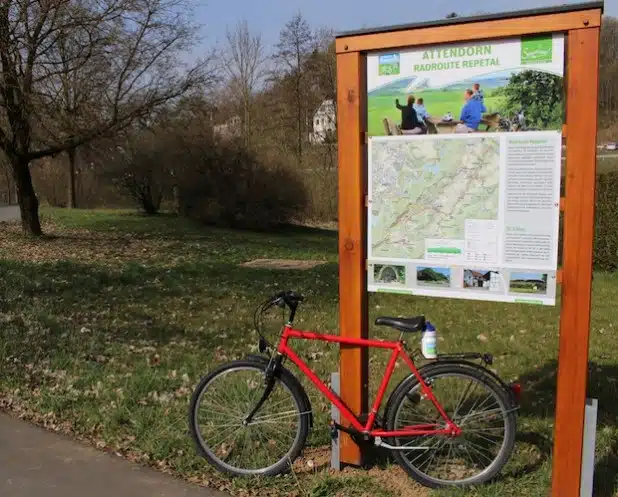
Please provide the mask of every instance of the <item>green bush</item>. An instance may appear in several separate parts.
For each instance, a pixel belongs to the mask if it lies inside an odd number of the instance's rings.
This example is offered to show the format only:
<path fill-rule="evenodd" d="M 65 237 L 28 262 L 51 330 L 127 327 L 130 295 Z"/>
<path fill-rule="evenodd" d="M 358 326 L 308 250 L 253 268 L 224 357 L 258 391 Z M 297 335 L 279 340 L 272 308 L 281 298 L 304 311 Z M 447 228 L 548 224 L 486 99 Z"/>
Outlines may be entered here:
<path fill-rule="evenodd" d="M 505 95 L 505 106 L 500 112 L 508 116 L 516 114 L 523 108 L 525 112 L 526 123 L 528 127 L 542 129 L 560 129 L 563 122 L 563 78 L 536 70 L 529 70 L 512 75 L 507 86 L 493 95 Z"/>

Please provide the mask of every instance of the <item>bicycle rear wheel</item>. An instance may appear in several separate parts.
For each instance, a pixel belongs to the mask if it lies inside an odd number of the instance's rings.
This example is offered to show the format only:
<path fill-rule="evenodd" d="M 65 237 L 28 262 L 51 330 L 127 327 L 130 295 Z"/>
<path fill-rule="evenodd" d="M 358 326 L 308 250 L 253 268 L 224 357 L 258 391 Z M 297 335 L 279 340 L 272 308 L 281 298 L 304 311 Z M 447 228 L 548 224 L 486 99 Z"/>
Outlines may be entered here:
<path fill-rule="evenodd" d="M 481 484 L 495 477 L 508 461 L 513 450 L 516 431 L 516 421 L 512 404 L 504 388 L 480 368 L 472 368 L 467 364 L 432 364 L 421 369 L 420 373 L 451 420 L 461 428 L 462 432 L 460 436 L 432 435 L 392 439 L 390 444 L 398 447 L 411 446 L 410 450 L 393 450 L 394 458 L 411 477 L 428 487 L 463 486 Z M 409 377 L 398 386 L 389 399 L 385 414 L 386 424 L 388 431 L 401 430 L 413 425 L 434 424 L 445 427 L 444 421 L 433 403 L 421 393 L 421 386 L 416 377 Z"/>
<path fill-rule="evenodd" d="M 220 471 L 235 475 L 275 475 L 286 471 L 302 450 L 309 432 L 311 411 L 305 394 L 297 380 L 283 367 L 275 376 L 275 385 L 269 397 L 250 421 L 246 420 L 249 413 L 254 409 L 265 390 L 264 383 L 266 362 L 247 359 L 228 363 L 217 369 L 204 378 L 193 393 L 189 415 L 189 422 L 191 433 L 201 455 Z"/>

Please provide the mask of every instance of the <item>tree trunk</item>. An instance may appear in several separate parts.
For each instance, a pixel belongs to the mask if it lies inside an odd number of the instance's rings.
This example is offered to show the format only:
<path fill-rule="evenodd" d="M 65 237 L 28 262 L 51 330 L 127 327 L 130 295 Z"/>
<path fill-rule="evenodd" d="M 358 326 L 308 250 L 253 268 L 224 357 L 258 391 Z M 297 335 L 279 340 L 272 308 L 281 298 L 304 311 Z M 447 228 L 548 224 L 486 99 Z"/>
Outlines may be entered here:
<path fill-rule="evenodd" d="M 300 74 L 296 80 L 295 103 L 296 107 L 297 133 L 297 158 L 299 166 L 302 164 L 303 147 L 302 146 L 302 100 L 301 89 Z"/>
<path fill-rule="evenodd" d="M 67 154 L 69 159 L 69 165 L 68 188 L 68 202 L 67 204 L 68 208 L 77 208 L 76 191 L 76 150 L 75 148 L 67 150 Z"/>
<path fill-rule="evenodd" d="M 245 94 L 244 99 L 243 108 L 244 116 L 243 121 L 243 125 L 244 145 L 246 150 L 249 150 L 250 146 L 250 130 L 249 107 L 249 103 L 248 98 Z"/>
<path fill-rule="evenodd" d="M 173 195 L 174 201 L 175 211 L 178 216 L 186 216 L 185 207 L 183 201 L 180 187 L 178 185 L 174 185 L 173 190 Z"/>
<path fill-rule="evenodd" d="M 28 160 L 18 156 L 10 157 L 14 182 L 16 187 L 17 197 L 20 208 L 22 227 L 24 234 L 38 236 L 42 235 L 38 209 L 39 203 L 33 187 L 32 179 Z"/>
<path fill-rule="evenodd" d="M 297 38 L 296 43 L 296 67 L 297 71 L 296 82 L 296 98 L 297 114 L 298 136 L 298 162 L 300 167 L 302 160 L 302 99 L 303 97 L 301 93 L 302 62 L 299 42 Z"/>

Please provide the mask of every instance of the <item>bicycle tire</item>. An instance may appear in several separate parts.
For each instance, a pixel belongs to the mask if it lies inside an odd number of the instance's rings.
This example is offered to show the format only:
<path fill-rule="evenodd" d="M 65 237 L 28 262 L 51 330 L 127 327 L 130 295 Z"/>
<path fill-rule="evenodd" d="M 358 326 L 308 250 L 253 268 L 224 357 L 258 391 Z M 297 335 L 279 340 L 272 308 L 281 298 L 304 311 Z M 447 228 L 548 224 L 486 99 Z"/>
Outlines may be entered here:
<path fill-rule="evenodd" d="M 199 454 L 221 472 L 237 476 L 274 476 L 288 471 L 292 463 L 301 453 L 305 445 L 311 427 L 311 408 L 306 393 L 296 378 L 286 369 L 280 366 L 275 374 L 275 381 L 289 392 L 296 406 L 298 413 L 298 426 L 293 442 L 287 451 L 276 462 L 265 467 L 247 469 L 232 466 L 218 457 L 214 450 L 206 444 L 200 432 L 198 414 L 201 399 L 208 388 L 220 375 L 228 375 L 234 371 L 244 371 L 251 370 L 256 371 L 263 375 L 268 364 L 265 360 L 254 358 L 248 358 L 223 364 L 203 378 L 195 389 L 192 396 L 189 411 L 189 423 L 190 433 Z"/>
<path fill-rule="evenodd" d="M 503 468 L 510 458 L 514 447 L 516 431 L 516 418 L 514 412 L 512 400 L 505 388 L 481 368 L 473 368 L 467 363 L 460 364 L 453 362 L 443 364 L 435 363 L 422 367 L 419 372 L 425 382 L 431 382 L 438 378 L 451 376 L 470 379 L 483 385 L 487 390 L 492 392 L 497 401 L 504 419 L 504 439 L 498 453 L 493 459 L 490 465 L 481 472 L 472 477 L 461 480 L 450 481 L 430 476 L 415 466 L 403 453 L 409 451 L 393 450 L 393 456 L 397 463 L 405 470 L 408 475 L 426 487 L 437 488 L 452 486 L 464 487 L 478 485 L 493 479 Z M 389 398 L 385 411 L 384 417 L 387 430 L 392 431 L 397 429 L 396 417 L 402 405 L 409 397 L 410 392 L 419 387 L 419 380 L 413 375 L 405 379 L 398 385 Z M 401 439 L 394 438 L 389 441 L 391 445 L 402 446 Z M 450 417 L 452 413 L 446 412 Z"/>
<path fill-rule="evenodd" d="M 503 389 L 506 396 L 510 399 L 512 407 L 518 409 L 519 402 L 512 388 L 501 378 L 493 371 L 484 367 L 479 364 L 459 359 L 460 360 L 454 359 L 441 361 L 438 363 L 442 365 L 450 364 L 454 364 L 462 367 L 466 367 L 479 372 L 486 376 L 487 381 L 493 380 L 496 384 L 497 387 Z M 518 411 L 516 409 L 515 414 L 517 415 Z"/>

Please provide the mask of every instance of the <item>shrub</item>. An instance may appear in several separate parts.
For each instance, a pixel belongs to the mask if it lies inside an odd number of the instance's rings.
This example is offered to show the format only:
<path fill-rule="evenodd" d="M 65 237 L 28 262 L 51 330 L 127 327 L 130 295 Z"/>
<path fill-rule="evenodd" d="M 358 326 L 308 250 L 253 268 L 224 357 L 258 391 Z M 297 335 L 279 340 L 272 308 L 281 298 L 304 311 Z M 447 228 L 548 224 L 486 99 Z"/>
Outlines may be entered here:
<path fill-rule="evenodd" d="M 297 175 L 291 170 L 276 164 L 264 164 L 237 142 L 214 143 L 209 148 L 203 148 L 195 163 L 184 166 L 178 176 L 178 193 L 179 211 L 189 217 L 213 224 L 236 228 L 269 229 L 297 218 L 302 211 L 306 202 L 305 188 Z"/>
<path fill-rule="evenodd" d="M 618 172 L 610 172 L 599 175 L 597 181 L 596 215 L 594 257 L 593 261 L 595 269 L 599 270 L 614 271 L 618 268 Z"/>
<path fill-rule="evenodd" d="M 338 220 L 338 183 L 337 150 L 336 144 L 326 143 L 307 148 L 303 164 L 302 181 L 307 191 L 307 201 L 304 213 L 304 221 L 331 222 Z"/>
<path fill-rule="evenodd" d="M 126 192 L 133 200 L 139 209 L 148 215 L 158 214 L 161 204 L 170 182 L 167 166 L 166 155 L 162 146 L 155 138 L 148 136 L 142 136 L 132 141 L 128 141 L 122 146 L 118 146 L 116 156 L 112 156 L 106 176 L 118 187 Z"/>

